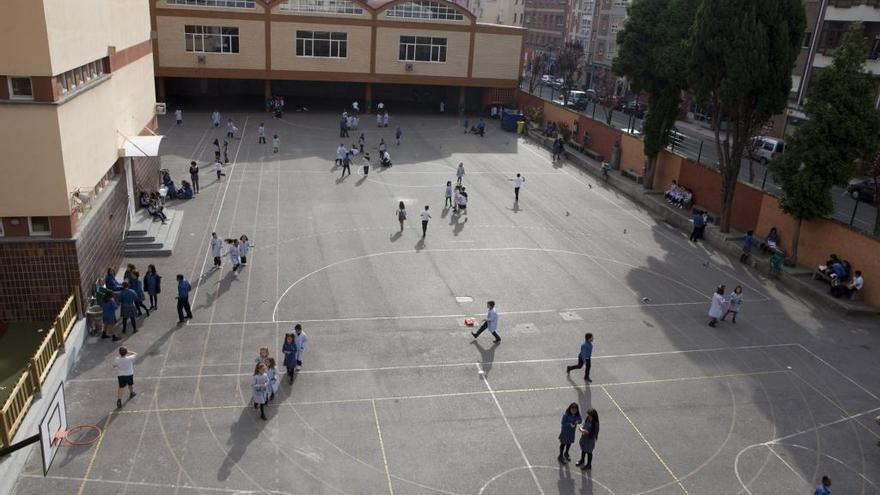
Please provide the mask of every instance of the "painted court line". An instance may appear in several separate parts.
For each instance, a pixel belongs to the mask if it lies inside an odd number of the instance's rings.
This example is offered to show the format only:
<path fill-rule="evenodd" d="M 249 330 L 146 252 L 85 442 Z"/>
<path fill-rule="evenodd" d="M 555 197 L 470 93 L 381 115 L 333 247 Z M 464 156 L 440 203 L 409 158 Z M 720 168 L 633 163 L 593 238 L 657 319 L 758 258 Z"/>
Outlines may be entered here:
<path fill-rule="evenodd" d="M 484 365 L 488 364 L 500 365 L 534 364 L 569 361 L 572 357 L 536 359 L 495 361 L 491 362 L 471 362 L 389 366 L 384 367 L 310 370 L 301 371 L 297 374 L 317 374 L 358 373 L 388 371 L 400 371 L 439 368 L 469 367 L 477 364 Z M 592 359 L 597 360 L 650 357 L 686 354 L 769 349 L 783 347 L 799 346 L 799 344 L 789 343 L 776 344 L 680 350 L 604 355 L 593 356 Z M 215 378 L 239 376 L 250 376 L 252 373 L 216 373 L 218 374 L 183 375 L 138 376 L 138 380 L 168 379 L 175 378 L 182 379 L 203 377 L 204 378 Z M 96 378 L 70 379 L 67 383 L 117 381 L 116 378 Z M 238 366 L 242 363 L 223 363 L 205 366 Z M 166 368 L 173 368 L 178 366 L 170 365 Z M 181 365 L 181 367 L 191 367 L 191 365 Z"/>
<path fill-rule="evenodd" d="M 480 376 L 496 406 L 505 424 L 511 435 L 513 440 L 521 455 L 530 473 L 532 478 L 536 485 L 540 494 L 544 495 L 544 492 L 532 466 L 513 429 L 497 398 L 497 397 L 488 380 L 481 365 L 477 364 L 476 366 Z"/>
<path fill-rule="evenodd" d="M 211 492 L 230 493 L 242 495 L 247 494 L 256 493 L 250 490 L 240 490 L 216 487 L 210 487 L 191 485 L 164 484 L 147 482 L 110 480 L 101 479 L 96 479 L 92 480 L 87 480 L 91 483 L 113 485 L 135 486 L 148 488 L 171 489 L 186 489 Z M 23 473 L 19 475 L 23 478 L 44 479 L 50 479 L 64 481 L 84 481 L 84 478 L 64 476 L 52 475 L 45 476 Z M 284 493 L 272 491 L 271 493 Z"/>
<path fill-rule="evenodd" d="M 621 414 L 632 427 L 652 453 L 673 479 L 679 486 L 683 493 L 688 494 L 687 490 L 679 479 L 640 430 L 626 413 L 615 399 L 607 390 L 604 386 L 599 387 L 611 401 Z"/>
<path fill-rule="evenodd" d="M 789 370 L 769 370 L 756 372 L 671 378 L 615 382 L 593 385 L 571 385 L 544 387 L 492 390 L 492 394 L 516 394 L 603 387 L 649 385 L 721 379 L 741 378 L 791 373 Z M 393 401 L 450 398 L 485 395 L 491 392 L 484 390 L 477 391 L 401 396 L 392 396 L 293 402 L 288 401 L 278 404 L 270 404 L 266 407 L 279 407 L 283 405 L 294 406 L 306 406 L 363 403 L 374 401 Z M 240 409 L 248 406 L 248 404 L 230 404 L 214 406 L 167 408 L 126 410 L 114 411 L 112 415 L 122 415 L 152 413 L 159 413 Z"/>
<path fill-rule="evenodd" d="M 335 318 L 317 319 L 248 321 L 244 322 L 239 321 L 223 322 L 190 322 L 187 326 L 212 326 L 229 325 L 234 326 L 246 324 L 254 325 L 263 324 L 268 325 L 272 324 L 317 323 L 349 322 L 360 321 L 388 321 L 422 319 L 462 318 L 469 315 L 463 314 L 443 314 L 439 315 L 403 315 Z M 657 303 L 597 306 L 591 306 L 571 308 L 561 308 L 499 312 L 498 315 L 521 315 L 584 311 L 623 309 L 704 305 L 709 304 L 704 301 L 693 302 Z M 762 300 L 753 299 L 746 302 L 762 302 Z"/>
<path fill-rule="evenodd" d="M 376 406 L 375 399 L 371 403 L 380 446 L 386 479 L 390 495 L 394 495 L 394 492 L 389 469 L 386 453 Z"/>

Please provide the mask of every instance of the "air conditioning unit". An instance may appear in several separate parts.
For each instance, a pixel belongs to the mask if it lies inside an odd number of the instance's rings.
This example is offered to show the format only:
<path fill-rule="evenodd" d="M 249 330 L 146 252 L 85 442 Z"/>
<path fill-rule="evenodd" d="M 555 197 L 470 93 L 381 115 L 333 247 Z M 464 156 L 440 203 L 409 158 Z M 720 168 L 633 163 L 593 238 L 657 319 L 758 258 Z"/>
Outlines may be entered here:
<path fill-rule="evenodd" d="M 412 72 L 414 69 L 414 67 L 412 63 L 406 63 L 405 66 L 405 71 L 408 72 Z"/>
<path fill-rule="evenodd" d="M 201 55 L 197 56 L 197 63 L 200 64 L 205 64 L 206 62 L 206 58 L 204 55 Z"/>
<path fill-rule="evenodd" d="M 157 115 L 165 115 L 167 110 L 167 108 L 166 103 L 162 102 L 159 102 L 155 104 L 154 109 L 154 113 Z"/>

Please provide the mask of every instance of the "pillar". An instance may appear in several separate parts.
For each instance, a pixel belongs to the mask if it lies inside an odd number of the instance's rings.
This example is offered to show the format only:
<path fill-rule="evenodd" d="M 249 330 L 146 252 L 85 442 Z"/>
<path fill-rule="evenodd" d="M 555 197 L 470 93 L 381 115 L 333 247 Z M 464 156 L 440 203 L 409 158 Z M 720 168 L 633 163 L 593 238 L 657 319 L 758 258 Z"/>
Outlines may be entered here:
<path fill-rule="evenodd" d="M 266 79 L 265 81 L 264 79 L 264 100 L 268 100 L 273 96 L 272 91 L 272 86 L 271 81 L 270 79 Z"/>
<path fill-rule="evenodd" d="M 372 84 L 368 81 L 365 85 L 365 95 L 364 99 L 365 103 L 363 108 L 365 113 L 370 113 L 372 106 Z"/>
<path fill-rule="evenodd" d="M 466 88 L 462 85 L 459 89 L 459 99 L 458 104 L 459 108 L 459 112 L 462 116 L 465 111 L 466 97 Z"/>
<path fill-rule="evenodd" d="M 157 77 L 156 80 L 157 102 L 166 102 L 166 94 L 165 77 Z"/>

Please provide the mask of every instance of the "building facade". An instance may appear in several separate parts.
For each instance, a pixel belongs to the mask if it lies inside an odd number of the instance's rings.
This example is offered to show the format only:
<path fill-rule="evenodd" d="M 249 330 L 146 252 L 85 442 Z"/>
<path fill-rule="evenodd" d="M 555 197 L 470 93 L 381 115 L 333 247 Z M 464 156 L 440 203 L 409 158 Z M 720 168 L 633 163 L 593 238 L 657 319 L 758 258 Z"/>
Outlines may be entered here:
<path fill-rule="evenodd" d="M 470 0 L 469 5 L 467 7 L 477 18 L 478 22 L 515 26 L 522 26 L 525 6 L 525 0 Z"/>
<path fill-rule="evenodd" d="M 148 6 L 139 0 L 5 0 L 0 8 L 0 134 L 4 139 L 2 167 L 4 180 L 0 181 L 0 320 L 41 320 L 53 318 L 63 302 L 77 286 L 88 296 L 93 281 L 121 262 L 132 187 L 158 182 L 158 161 L 143 159 L 125 162 L 119 155 L 126 138 L 149 132 L 156 125 L 152 49 Z"/>
<path fill-rule="evenodd" d="M 451 107 L 478 108 L 501 93 L 512 93 L 520 73 L 524 28 L 479 23 L 475 15 L 460 5 L 442 0 L 235 0 L 149 0 L 155 37 L 154 48 L 159 101 L 180 96 L 217 96 L 228 94 L 284 95 L 287 100 L 348 99 L 366 101 L 368 109 L 372 101 L 402 100 L 412 104 L 444 102 Z"/>
<path fill-rule="evenodd" d="M 570 22 L 571 8 L 571 0 L 525 0 L 523 27 L 528 28 L 528 35 L 526 41 L 526 48 L 529 56 L 541 52 L 554 52 L 560 49 L 568 39 L 569 35 L 568 26 Z"/>
<path fill-rule="evenodd" d="M 589 49 L 587 56 L 588 87 L 596 89 L 600 97 L 623 96 L 627 90 L 625 79 L 616 77 L 612 70 L 612 64 L 618 53 L 617 35 L 624 27 L 628 14 L 627 10 L 632 0 L 594 0 L 594 6 L 593 19 L 591 25 Z"/>

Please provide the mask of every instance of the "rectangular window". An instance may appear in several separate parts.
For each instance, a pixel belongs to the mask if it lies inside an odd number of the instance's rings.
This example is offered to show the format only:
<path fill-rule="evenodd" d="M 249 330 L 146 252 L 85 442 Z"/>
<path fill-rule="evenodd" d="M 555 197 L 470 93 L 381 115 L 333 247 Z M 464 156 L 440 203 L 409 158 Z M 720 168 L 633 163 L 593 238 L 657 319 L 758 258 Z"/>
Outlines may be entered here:
<path fill-rule="evenodd" d="M 51 230 L 50 226 L 49 217 L 41 216 L 43 217 L 29 217 L 29 223 L 30 235 L 35 236 L 46 236 L 51 234 Z"/>
<path fill-rule="evenodd" d="M 239 53 L 239 27 L 203 26 L 186 25 L 184 29 L 185 35 L 185 49 L 188 52 L 203 53 Z"/>
<path fill-rule="evenodd" d="M 399 57 L 399 61 L 416 61 L 446 63 L 447 47 L 447 38 L 428 37 L 400 36 Z"/>
<path fill-rule="evenodd" d="M 28 77 L 8 77 L 9 94 L 12 99 L 33 99 L 33 93 L 31 79 Z"/>
<path fill-rule="evenodd" d="M 347 58 L 347 33 L 339 32 L 325 32 L 303 31 L 298 30 L 296 33 L 296 55 L 302 57 Z"/>
<path fill-rule="evenodd" d="M 349 15 L 361 15 L 364 11 L 359 5 L 351 0 L 287 0 L 280 5 L 281 11 L 290 12 L 305 12 L 309 13 L 314 12 Z"/>
<path fill-rule="evenodd" d="M 450 5 L 440 3 L 428 0 L 411 0 L 413 1 L 399 3 L 394 5 L 385 11 L 385 17 L 396 17 L 416 19 L 447 20 L 460 21 L 464 19 L 463 14 Z"/>
<path fill-rule="evenodd" d="M 197 6 L 206 7 L 244 8 L 254 8 L 254 0 L 167 0 L 168 4 L 177 5 Z"/>

